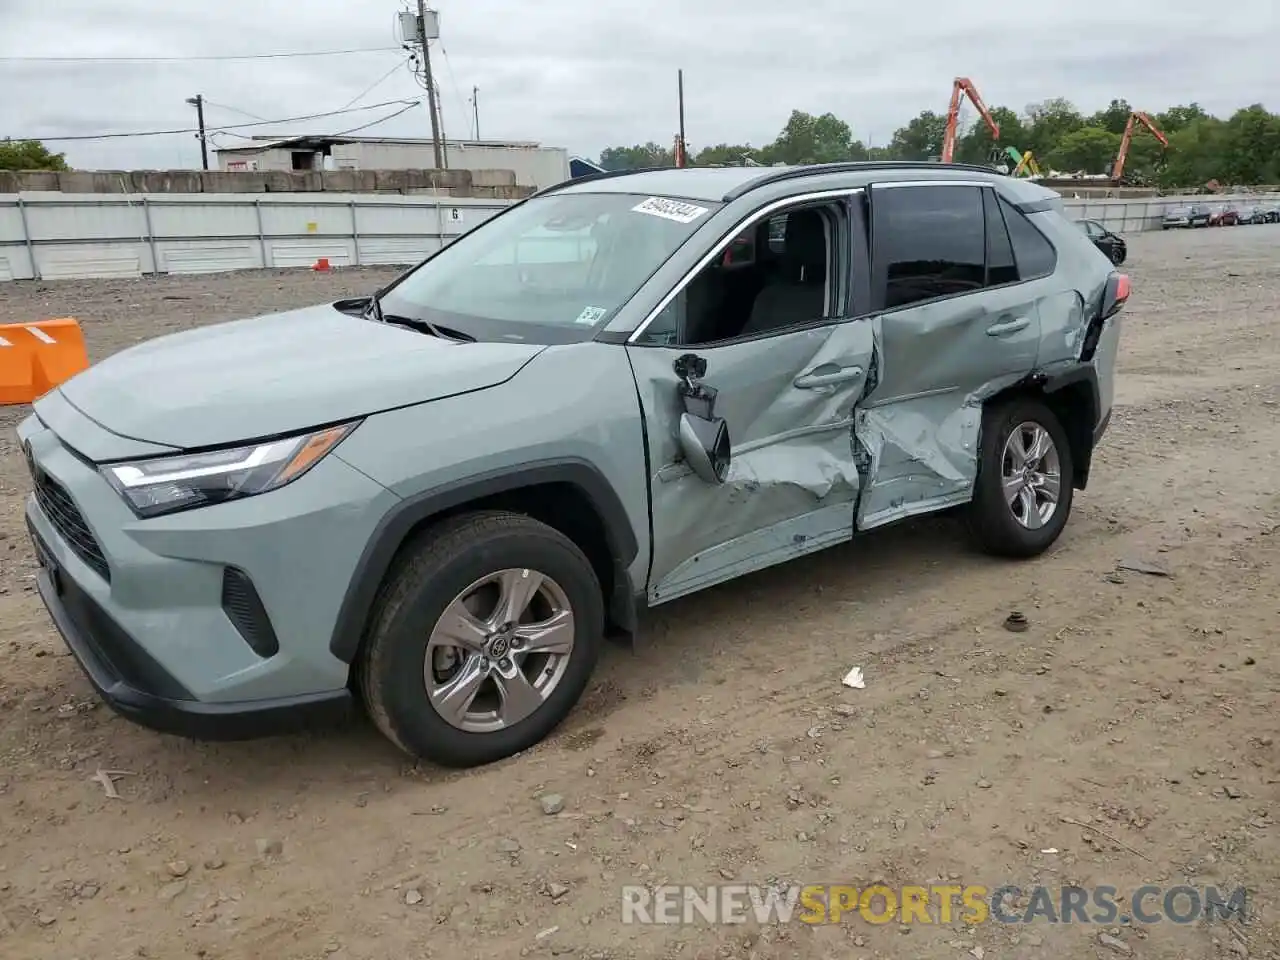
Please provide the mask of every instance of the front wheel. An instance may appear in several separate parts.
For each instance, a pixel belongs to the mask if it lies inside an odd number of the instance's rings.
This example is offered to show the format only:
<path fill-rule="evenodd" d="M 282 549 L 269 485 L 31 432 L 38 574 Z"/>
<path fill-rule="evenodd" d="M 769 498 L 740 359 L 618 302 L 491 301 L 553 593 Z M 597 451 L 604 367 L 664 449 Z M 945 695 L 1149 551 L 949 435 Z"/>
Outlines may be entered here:
<path fill-rule="evenodd" d="M 1125 261 L 1127 253 L 1126 249 L 1115 245 L 1111 250 L 1111 260 L 1114 266 L 1121 266 Z"/>
<path fill-rule="evenodd" d="M 520 514 L 483 511 L 451 519 L 429 531 L 409 551 L 384 587 L 358 671 L 365 703 L 379 730 L 407 753 L 450 767 L 472 767 L 501 759 L 539 743 L 567 716 L 581 695 L 595 666 L 602 643 L 604 616 L 601 586 L 588 559 L 571 540 L 547 525 Z"/>
<path fill-rule="evenodd" d="M 995 555 L 1020 558 L 1038 556 L 1056 541 L 1068 520 L 1073 498 L 1073 461 L 1065 430 L 1053 412 L 1038 399 L 1016 399 L 984 410 L 978 472 L 969 513 L 970 528 L 982 549 Z"/>

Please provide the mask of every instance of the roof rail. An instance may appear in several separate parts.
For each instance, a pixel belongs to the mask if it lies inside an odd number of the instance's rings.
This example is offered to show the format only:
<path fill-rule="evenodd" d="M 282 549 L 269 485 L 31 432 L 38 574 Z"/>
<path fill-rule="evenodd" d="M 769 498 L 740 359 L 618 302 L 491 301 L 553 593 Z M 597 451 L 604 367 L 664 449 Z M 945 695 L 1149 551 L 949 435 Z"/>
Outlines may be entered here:
<path fill-rule="evenodd" d="M 557 191 L 568 186 L 635 174 L 662 170 L 677 169 L 673 167 L 656 167 L 651 167 L 619 170 L 588 174 L 575 178 L 571 178 L 562 182 L 542 189 L 532 194 L 530 198 L 543 195 Z"/>
<path fill-rule="evenodd" d="M 725 194 L 723 202 L 730 202 L 764 185 L 820 173 L 834 173 L 882 170 L 915 169 L 936 171 L 940 169 L 979 172 L 989 175 L 1000 175 L 995 169 L 983 165 L 956 163 L 946 164 L 930 161 L 851 161 L 821 164 L 812 164 L 781 168 L 773 168 L 759 177 L 742 184 Z"/>

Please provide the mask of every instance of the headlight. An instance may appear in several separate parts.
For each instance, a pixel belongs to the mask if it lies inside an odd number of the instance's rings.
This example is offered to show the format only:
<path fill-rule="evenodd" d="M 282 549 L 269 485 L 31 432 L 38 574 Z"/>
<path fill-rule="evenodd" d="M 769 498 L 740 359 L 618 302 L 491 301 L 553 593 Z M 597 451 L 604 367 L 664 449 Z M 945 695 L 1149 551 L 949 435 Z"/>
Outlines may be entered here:
<path fill-rule="evenodd" d="M 356 425 L 351 423 L 287 438 L 229 449 L 102 466 L 102 473 L 140 517 L 149 517 L 250 496 L 276 489 L 300 477 L 335 447 Z"/>

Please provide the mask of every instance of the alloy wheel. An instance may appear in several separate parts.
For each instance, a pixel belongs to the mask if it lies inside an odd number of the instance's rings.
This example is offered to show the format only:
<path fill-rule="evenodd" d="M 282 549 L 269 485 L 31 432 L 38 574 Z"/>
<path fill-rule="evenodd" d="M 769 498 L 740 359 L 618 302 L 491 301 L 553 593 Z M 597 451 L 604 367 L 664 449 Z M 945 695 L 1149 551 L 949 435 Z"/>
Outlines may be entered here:
<path fill-rule="evenodd" d="M 1046 525 L 1057 510 L 1061 492 L 1061 470 L 1059 452 L 1049 432 L 1039 423 L 1028 421 L 1020 424 L 1012 430 L 1005 444 L 1002 456 L 1002 481 L 1005 500 L 1016 521 L 1026 529 L 1037 530 Z"/>
<path fill-rule="evenodd" d="M 574 648 L 575 616 L 564 589 L 551 578 L 530 568 L 503 569 L 473 582 L 448 605 L 429 635 L 424 666 L 424 680 L 431 705 L 448 724 L 470 733 L 492 733 L 517 724 L 537 711 L 562 681 Z"/>

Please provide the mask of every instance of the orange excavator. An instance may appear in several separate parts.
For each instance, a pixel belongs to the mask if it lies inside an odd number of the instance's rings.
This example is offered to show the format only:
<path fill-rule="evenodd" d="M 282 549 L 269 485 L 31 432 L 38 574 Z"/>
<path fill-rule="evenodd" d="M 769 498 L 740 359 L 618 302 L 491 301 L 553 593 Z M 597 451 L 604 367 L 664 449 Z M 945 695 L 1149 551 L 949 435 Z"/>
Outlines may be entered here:
<path fill-rule="evenodd" d="M 1132 111 L 1124 129 L 1118 153 L 1111 174 L 1111 180 L 1118 184 L 1122 176 L 1135 129 L 1135 124 L 1140 123 L 1155 136 L 1166 150 L 1169 146 L 1169 141 L 1146 113 L 1139 111 Z"/>
<path fill-rule="evenodd" d="M 945 131 L 941 155 L 941 163 L 952 163 L 958 135 L 959 112 L 963 97 L 967 97 L 979 113 L 991 133 L 993 140 L 998 142 L 1000 137 L 1000 128 L 985 104 L 972 81 L 968 78 L 960 77 L 953 80 L 953 89 L 947 114 Z"/>

